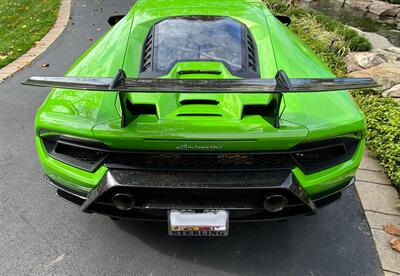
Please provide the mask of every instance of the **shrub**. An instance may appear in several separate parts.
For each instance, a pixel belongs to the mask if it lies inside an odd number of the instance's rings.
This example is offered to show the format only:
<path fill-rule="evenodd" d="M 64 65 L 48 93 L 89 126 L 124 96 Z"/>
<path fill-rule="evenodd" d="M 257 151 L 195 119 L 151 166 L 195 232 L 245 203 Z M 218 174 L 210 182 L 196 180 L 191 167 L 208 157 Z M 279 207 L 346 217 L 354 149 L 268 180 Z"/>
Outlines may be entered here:
<path fill-rule="evenodd" d="M 353 93 L 354 98 L 364 112 L 366 117 L 367 125 L 367 143 L 369 147 L 374 153 L 383 166 L 386 173 L 394 185 L 400 186 L 400 123 L 400 104 L 391 98 L 385 98 L 373 91 L 359 91 Z"/>

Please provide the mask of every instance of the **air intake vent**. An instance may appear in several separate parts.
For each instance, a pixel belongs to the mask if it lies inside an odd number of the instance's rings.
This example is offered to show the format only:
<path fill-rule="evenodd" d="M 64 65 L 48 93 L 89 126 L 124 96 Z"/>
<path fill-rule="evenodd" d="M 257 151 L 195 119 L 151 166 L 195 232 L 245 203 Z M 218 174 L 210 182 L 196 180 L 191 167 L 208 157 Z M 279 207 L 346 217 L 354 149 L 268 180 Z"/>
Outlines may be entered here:
<path fill-rule="evenodd" d="M 180 101 L 180 104 L 185 105 L 201 104 L 206 105 L 218 105 L 220 101 L 208 99 L 186 99 L 188 100 L 184 100 Z"/>
<path fill-rule="evenodd" d="M 182 114 L 178 114 L 177 116 L 181 117 L 185 116 L 202 117 L 222 117 L 222 115 L 220 114 L 216 114 L 210 113 L 212 114 L 204 113 L 184 113 Z"/>
<path fill-rule="evenodd" d="M 248 32 L 247 34 L 247 40 L 246 38 L 247 43 L 248 61 L 248 67 L 249 71 L 252 71 L 257 72 L 256 52 L 255 46 L 252 38 L 250 34 Z"/>
<path fill-rule="evenodd" d="M 243 106 L 242 119 L 244 116 L 251 115 L 270 116 L 272 116 L 274 109 L 274 102 L 271 103 L 266 105 L 245 105 Z"/>
<path fill-rule="evenodd" d="M 143 51 L 142 69 L 142 73 L 143 72 L 150 70 L 152 65 L 152 61 L 153 45 L 153 33 L 151 32 L 148 36 L 146 40 L 146 42 Z"/>
<path fill-rule="evenodd" d="M 135 116 L 142 115 L 156 115 L 157 117 L 157 110 L 156 105 L 152 104 L 133 104 L 129 102 L 131 101 L 127 101 L 127 107 L 131 114 Z"/>

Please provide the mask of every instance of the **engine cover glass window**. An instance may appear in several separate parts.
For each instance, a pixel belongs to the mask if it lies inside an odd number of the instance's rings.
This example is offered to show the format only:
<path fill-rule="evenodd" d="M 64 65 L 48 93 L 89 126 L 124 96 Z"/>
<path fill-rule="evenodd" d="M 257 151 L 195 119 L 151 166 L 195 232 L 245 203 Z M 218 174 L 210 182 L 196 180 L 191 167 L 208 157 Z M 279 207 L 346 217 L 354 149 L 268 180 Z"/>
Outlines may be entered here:
<path fill-rule="evenodd" d="M 154 49 L 153 70 L 165 72 L 169 70 L 178 61 L 192 61 L 211 60 L 222 61 L 229 67 L 231 71 L 238 71 L 242 70 L 243 56 L 244 27 L 240 23 L 228 18 L 221 17 L 195 16 L 190 17 L 183 17 L 171 18 L 161 21 L 155 26 L 154 33 Z"/>

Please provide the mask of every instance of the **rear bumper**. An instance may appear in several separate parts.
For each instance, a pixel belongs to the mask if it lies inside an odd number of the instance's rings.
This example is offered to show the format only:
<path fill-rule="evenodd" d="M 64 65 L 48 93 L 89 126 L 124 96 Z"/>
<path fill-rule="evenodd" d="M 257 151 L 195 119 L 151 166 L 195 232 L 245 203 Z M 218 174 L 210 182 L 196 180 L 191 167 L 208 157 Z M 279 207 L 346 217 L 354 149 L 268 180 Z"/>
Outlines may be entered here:
<path fill-rule="evenodd" d="M 97 213 L 109 216 L 125 218 L 145 220 L 166 221 L 168 210 L 175 209 L 189 209 L 193 210 L 218 209 L 228 210 L 230 215 L 229 221 L 254 221 L 282 219 L 300 215 L 310 215 L 315 214 L 318 208 L 328 204 L 340 198 L 340 192 L 354 183 L 354 177 L 349 177 L 339 185 L 323 193 L 310 196 L 302 189 L 292 171 L 240 172 L 160 172 L 125 170 L 109 170 L 97 187 L 88 193 L 78 193 L 64 186 L 45 176 L 46 181 L 57 188 L 57 194 L 67 200 L 81 206 L 82 211 L 89 213 Z M 287 207 L 280 212 L 269 212 L 264 209 L 263 204 L 265 197 L 271 195 L 281 195 L 287 198 Z M 115 208 L 111 203 L 112 196 L 121 192 L 133 195 L 136 203 L 133 209 L 125 211 Z"/>

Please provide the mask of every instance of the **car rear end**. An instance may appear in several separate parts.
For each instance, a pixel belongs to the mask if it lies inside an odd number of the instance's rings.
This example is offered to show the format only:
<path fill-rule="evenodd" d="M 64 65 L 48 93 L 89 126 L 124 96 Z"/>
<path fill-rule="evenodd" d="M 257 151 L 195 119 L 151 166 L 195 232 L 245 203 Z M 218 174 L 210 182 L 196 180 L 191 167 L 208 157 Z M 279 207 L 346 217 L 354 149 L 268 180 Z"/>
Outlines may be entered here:
<path fill-rule="evenodd" d="M 36 119 L 36 144 L 46 181 L 56 187 L 59 196 L 80 206 L 84 212 L 134 219 L 169 221 L 170 235 L 227 235 L 229 221 L 249 221 L 279 219 L 300 215 L 315 214 L 317 208 L 339 199 L 342 190 L 354 183 L 354 176 L 364 149 L 364 118 L 346 91 L 290 95 L 238 93 L 179 93 L 172 90 L 167 93 L 109 93 L 68 89 L 54 89 L 38 112 Z M 129 60 L 122 65 L 129 77 L 193 80 L 222 79 L 248 79 L 271 78 L 280 67 L 280 61 L 292 77 L 332 77 L 331 73 L 314 57 L 307 58 L 308 51 L 287 33 L 279 31 L 280 40 L 272 34 L 279 29 L 266 25 L 265 16 L 272 16 L 265 8 L 255 4 L 235 2 L 231 11 L 213 7 L 224 16 L 181 16 L 179 10 L 168 10 L 177 14 L 168 18 L 160 9 L 153 12 L 161 17 L 133 24 L 131 29 L 127 21 L 141 12 L 131 12 L 85 55 L 69 72 L 68 76 L 108 76 L 120 66 L 116 60 Z M 281 51 L 274 51 L 271 42 L 286 44 L 302 60 L 302 64 L 289 64 Z M 127 30 L 132 30 L 129 39 L 124 36 L 126 48 L 115 42 L 113 35 L 127 34 Z M 110 63 L 103 65 L 98 58 L 108 52 Z M 110 44 L 120 51 L 104 52 Z M 206 13 L 202 8 L 194 9 L 190 13 Z M 203 33 L 195 39 L 188 39 L 196 32 Z M 137 60 L 138 46 L 142 47 L 141 58 Z M 214 34 L 219 39 L 209 39 Z M 172 32 L 181 26 L 178 33 Z"/>

